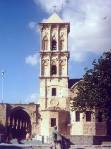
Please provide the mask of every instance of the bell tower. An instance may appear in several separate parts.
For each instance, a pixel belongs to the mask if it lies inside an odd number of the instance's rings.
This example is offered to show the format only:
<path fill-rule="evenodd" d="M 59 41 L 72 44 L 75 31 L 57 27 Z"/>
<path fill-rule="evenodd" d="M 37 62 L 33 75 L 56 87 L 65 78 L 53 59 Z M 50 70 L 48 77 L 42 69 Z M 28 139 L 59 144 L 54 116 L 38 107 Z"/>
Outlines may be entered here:
<path fill-rule="evenodd" d="M 41 108 L 44 109 L 51 107 L 57 107 L 57 106 L 63 109 L 66 109 L 67 105 L 68 89 L 68 61 L 69 57 L 68 46 L 68 39 L 69 27 L 69 23 L 65 23 L 55 12 L 48 20 L 42 23 L 40 23 L 41 35 L 41 40 L 40 59 L 40 71 L 40 98 Z"/>
<path fill-rule="evenodd" d="M 65 22 L 55 13 L 54 13 L 45 21 L 39 24 L 40 26 L 41 39 L 40 56 L 40 108 L 43 113 L 42 117 L 46 116 L 46 111 L 48 111 L 52 114 L 52 110 L 56 112 L 59 110 L 62 110 L 67 111 L 68 107 L 68 62 L 69 58 L 68 43 L 68 34 L 70 30 L 70 24 Z M 49 125 L 51 125 L 50 127 L 52 127 L 52 125 L 57 125 L 59 123 L 57 119 L 59 118 L 56 118 L 56 122 L 53 121 L 55 121 L 54 119 L 50 120 L 49 119 Z M 46 123 L 45 120 L 44 123 Z M 44 113 L 45 111 L 45 115 Z M 50 115 L 49 118 L 50 119 Z"/>

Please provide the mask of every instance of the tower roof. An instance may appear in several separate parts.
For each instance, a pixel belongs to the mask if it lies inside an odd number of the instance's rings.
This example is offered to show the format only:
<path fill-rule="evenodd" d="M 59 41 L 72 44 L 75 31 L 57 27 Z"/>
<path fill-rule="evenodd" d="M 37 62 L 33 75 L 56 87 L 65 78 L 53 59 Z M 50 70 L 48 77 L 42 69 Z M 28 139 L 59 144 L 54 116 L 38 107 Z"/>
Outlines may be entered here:
<path fill-rule="evenodd" d="M 66 23 L 56 14 L 58 13 L 54 13 L 44 22 L 42 23 Z"/>

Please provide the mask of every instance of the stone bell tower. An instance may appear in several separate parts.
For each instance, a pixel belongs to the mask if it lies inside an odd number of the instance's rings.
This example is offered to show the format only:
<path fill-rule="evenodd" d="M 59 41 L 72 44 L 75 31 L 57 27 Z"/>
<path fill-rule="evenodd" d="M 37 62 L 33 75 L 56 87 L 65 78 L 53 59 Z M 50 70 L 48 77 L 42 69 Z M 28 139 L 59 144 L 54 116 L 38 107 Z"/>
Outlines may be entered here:
<path fill-rule="evenodd" d="M 68 44 L 68 34 L 70 30 L 70 24 L 65 22 L 55 13 L 45 21 L 39 24 L 40 25 L 41 37 L 40 58 L 40 107 L 42 115 L 41 129 L 42 135 L 49 135 L 51 127 L 55 125 L 57 125 L 59 130 L 61 126 L 60 121 L 61 114 L 63 114 L 65 119 L 63 123 L 65 123 L 67 116 L 65 116 L 67 112 L 66 112 L 68 108 L 68 61 L 69 57 Z M 48 128 L 47 130 L 42 130 L 45 128 L 46 129 L 46 125 Z"/>

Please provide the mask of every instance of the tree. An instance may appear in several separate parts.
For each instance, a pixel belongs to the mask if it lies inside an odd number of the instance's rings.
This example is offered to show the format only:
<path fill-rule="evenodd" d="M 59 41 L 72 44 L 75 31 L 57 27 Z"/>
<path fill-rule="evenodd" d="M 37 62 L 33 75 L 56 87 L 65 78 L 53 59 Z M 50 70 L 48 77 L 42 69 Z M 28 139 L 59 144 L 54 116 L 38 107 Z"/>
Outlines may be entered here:
<path fill-rule="evenodd" d="M 77 87 L 78 93 L 77 91 L 77 96 L 70 101 L 72 101 L 71 104 L 72 110 L 78 110 L 83 112 L 87 110 L 92 110 L 96 109 L 100 112 L 104 113 L 105 118 L 111 119 L 111 50 L 108 51 L 103 53 L 103 55 L 96 61 L 95 59 L 93 63 L 93 68 L 86 71 L 85 75 L 83 76 L 83 80 L 79 82 Z"/>

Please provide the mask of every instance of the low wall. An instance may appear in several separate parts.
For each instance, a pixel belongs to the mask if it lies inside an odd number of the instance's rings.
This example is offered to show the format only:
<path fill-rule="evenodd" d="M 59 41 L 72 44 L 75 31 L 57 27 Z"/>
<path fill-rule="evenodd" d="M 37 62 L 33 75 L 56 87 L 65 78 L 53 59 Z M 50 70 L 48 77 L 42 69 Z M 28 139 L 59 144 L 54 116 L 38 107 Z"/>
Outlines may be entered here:
<path fill-rule="evenodd" d="M 39 145 L 35 146 L 29 145 L 12 145 L 8 144 L 10 145 L 6 144 L 8 145 L 0 145 L 0 149 L 51 149 L 51 146 L 49 145 Z"/>
<path fill-rule="evenodd" d="M 0 145 L 0 149 L 52 149 L 50 145 L 41 145 L 35 146 L 27 145 L 29 146 L 25 145 Z M 111 145 L 105 144 L 107 145 L 71 145 L 70 148 L 68 147 L 69 148 L 66 147 L 65 149 L 111 149 Z"/>
<path fill-rule="evenodd" d="M 69 148 L 72 149 L 111 149 L 111 145 L 73 145 Z"/>
<path fill-rule="evenodd" d="M 77 135 L 79 136 L 75 135 L 77 136 L 69 136 L 70 142 L 75 145 L 81 145 L 79 144 L 84 145 L 93 145 L 93 136 L 83 136 Z"/>
<path fill-rule="evenodd" d="M 81 136 L 77 135 L 79 136 L 69 136 L 69 138 L 70 142 L 74 145 L 81 145 L 79 144 L 84 145 L 102 145 L 104 141 L 105 142 L 111 142 L 111 136 Z"/>

